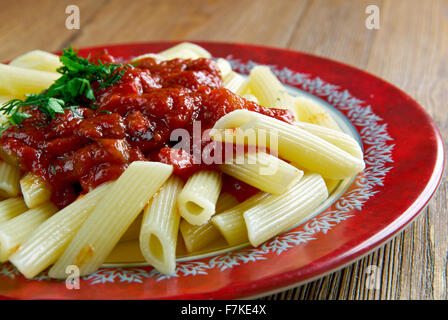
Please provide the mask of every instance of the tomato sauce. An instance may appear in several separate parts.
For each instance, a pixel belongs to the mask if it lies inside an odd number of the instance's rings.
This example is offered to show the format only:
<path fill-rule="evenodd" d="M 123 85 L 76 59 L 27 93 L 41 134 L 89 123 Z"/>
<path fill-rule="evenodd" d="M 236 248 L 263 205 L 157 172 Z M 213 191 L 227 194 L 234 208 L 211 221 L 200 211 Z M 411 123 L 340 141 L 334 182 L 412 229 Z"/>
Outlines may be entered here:
<path fill-rule="evenodd" d="M 211 128 L 217 120 L 229 112 L 239 109 L 249 109 L 288 122 L 293 122 L 293 113 L 282 109 L 269 109 L 244 99 L 224 88 L 220 72 L 213 60 L 202 58 L 193 60 L 189 59 L 177 59 L 161 62 L 147 57 L 134 67 L 127 68 L 120 80 L 109 87 L 102 88 L 97 84 L 93 84 L 96 100 L 94 107 L 82 106 L 72 110 L 68 109 L 62 114 L 57 114 L 52 120 L 39 110 L 28 111 L 32 116 L 22 122 L 19 126 L 11 127 L 3 133 L 0 139 L 0 147 L 10 156 L 16 157 L 22 171 L 32 172 L 41 177 L 48 183 L 52 191 L 51 200 L 60 208 L 65 207 L 76 199 L 78 195 L 89 191 L 104 182 L 117 179 L 132 161 L 158 161 L 174 165 L 174 173 L 186 179 L 197 170 L 206 168 L 213 169 L 215 165 L 194 161 L 194 142 L 189 152 L 172 147 L 179 141 L 170 141 L 170 135 L 174 129 L 185 129 L 192 135 L 195 122 L 200 121 L 202 131 Z M 253 193 L 253 188 L 230 179 L 225 190 L 241 195 L 245 189 L 248 195 Z M 116 62 L 115 58 L 105 52 L 95 57 L 91 61 Z M 211 141 L 200 141 L 200 148 L 205 147 Z"/>

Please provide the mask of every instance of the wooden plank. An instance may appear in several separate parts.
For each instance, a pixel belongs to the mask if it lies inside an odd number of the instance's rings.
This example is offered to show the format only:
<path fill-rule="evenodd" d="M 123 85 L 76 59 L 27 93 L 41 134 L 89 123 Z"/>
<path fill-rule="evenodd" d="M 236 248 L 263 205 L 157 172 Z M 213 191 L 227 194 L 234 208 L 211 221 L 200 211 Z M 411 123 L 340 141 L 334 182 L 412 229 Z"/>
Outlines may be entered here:
<path fill-rule="evenodd" d="M 227 0 L 203 1 L 198 0 L 188 1 L 174 0 L 162 1 L 148 1 L 144 2 L 112 0 L 105 5 L 95 18 L 94 22 L 82 27 L 83 31 L 78 38 L 74 39 L 73 44 L 77 46 L 86 46 L 111 43 L 175 40 L 194 40 L 225 41 L 264 44 L 274 46 L 285 46 L 294 28 L 306 5 L 307 1 L 289 1 L 253 0 L 231 1 Z M 268 21 L 277 21 L 274 23 L 265 23 Z"/>
<path fill-rule="evenodd" d="M 371 43 L 376 34 L 375 31 L 367 29 L 364 24 L 367 16 L 365 12 L 367 5 L 377 5 L 381 7 L 382 0 L 361 0 L 357 1 L 337 0 L 328 1 L 324 0 L 317 0 L 311 2 L 307 7 L 292 36 L 288 44 L 289 48 L 325 57 L 349 64 L 357 67 L 364 68 L 369 52 Z"/>
<path fill-rule="evenodd" d="M 64 43 L 82 32 L 82 28 L 79 30 L 68 30 L 65 23 L 68 16 L 65 11 L 70 2 L 46 0 L 39 1 L 29 0 L 19 0 L 15 1 L 9 1 L 7 5 L 2 5 L 0 12 L 1 21 L 0 28 L 0 61 L 7 61 L 31 50 L 39 49 L 47 51 L 54 51 L 59 50 Z M 81 13 L 80 15 L 81 27 L 93 17 L 102 6 L 105 1 L 98 1 L 80 0 L 75 2 L 79 8 Z"/>

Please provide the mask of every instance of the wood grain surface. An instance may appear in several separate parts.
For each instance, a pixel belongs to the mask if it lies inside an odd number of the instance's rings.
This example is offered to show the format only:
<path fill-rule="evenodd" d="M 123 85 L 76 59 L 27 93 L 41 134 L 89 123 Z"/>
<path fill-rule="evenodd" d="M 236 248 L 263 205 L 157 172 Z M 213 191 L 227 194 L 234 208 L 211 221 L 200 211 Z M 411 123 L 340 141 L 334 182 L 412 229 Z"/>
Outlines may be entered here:
<path fill-rule="evenodd" d="M 363 69 L 384 79 L 401 88 L 422 104 L 437 123 L 445 140 L 448 135 L 448 0 L 198 0 L 151 0 L 145 1 L 99 0 L 93 1 L 51 0 L 1 0 L 0 21 L 0 60 L 6 61 L 35 48 L 50 51 L 60 50 L 70 44 L 77 47 L 105 44 L 165 40 L 205 40 L 249 43 L 288 48 L 327 57 Z M 345 268 L 310 283 L 261 298 L 271 299 L 448 299 L 448 219 L 447 210 L 448 186 L 446 172 L 440 187 L 427 207 L 409 227 L 379 249 Z M 71 4 L 79 5 L 82 22 L 79 30 L 67 30 L 65 26 L 66 15 L 65 8 Z M 374 4 L 380 8 L 380 29 L 366 29 L 366 6 Z M 381 279 L 379 289 L 368 289 L 367 282 L 371 265 L 375 266 Z"/>

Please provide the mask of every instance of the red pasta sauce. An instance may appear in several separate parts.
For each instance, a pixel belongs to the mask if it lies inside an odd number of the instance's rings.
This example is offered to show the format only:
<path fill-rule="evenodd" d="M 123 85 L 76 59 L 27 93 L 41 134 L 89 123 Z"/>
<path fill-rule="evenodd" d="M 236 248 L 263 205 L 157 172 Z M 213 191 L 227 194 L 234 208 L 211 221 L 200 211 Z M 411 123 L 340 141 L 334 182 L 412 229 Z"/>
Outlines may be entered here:
<path fill-rule="evenodd" d="M 202 132 L 213 127 L 216 121 L 229 112 L 239 109 L 245 109 L 261 113 L 289 123 L 293 122 L 293 116 L 290 111 L 282 109 L 269 109 L 244 99 L 224 88 L 220 72 L 213 60 L 204 58 L 196 59 L 177 59 L 161 62 L 149 57 L 140 61 L 136 67 L 127 68 L 121 79 L 109 87 L 101 88 L 94 84 L 96 101 L 93 108 L 85 106 L 78 107 L 74 111 L 67 109 L 64 114 L 57 114 L 52 120 L 39 110 L 29 111 L 32 115 L 18 126 L 8 128 L 0 137 L 0 146 L 3 152 L 16 158 L 23 172 L 32 172 L 48 183 L 52 192 L 51 201 L 61 208 L 65 207 L 76 199 L 79 194 L 86 193 L 102 183 L 117 179 L 132 161 L 158 161 L 173 165 L 175 174 L 186 179 L 195 172 L 202 169 L 216 170 L 216 164 L 206 164 L 202 161 L 194 161 L 194 148 L 203 148 L 212 142 L 201 138 L 199 145 L 192 143 L 190 151 L 173 148 L 178 142 L 169 140 L 174 129 L 184 129 L 193 136 L 194 123 L 199 121 Z M 233 193 L 240 201 L 253 194 L 258 190 L 230 177 L 225 177 L 223 190 Z M 117 63 L 116 59 L 104 51 L 91 60 Z"/>

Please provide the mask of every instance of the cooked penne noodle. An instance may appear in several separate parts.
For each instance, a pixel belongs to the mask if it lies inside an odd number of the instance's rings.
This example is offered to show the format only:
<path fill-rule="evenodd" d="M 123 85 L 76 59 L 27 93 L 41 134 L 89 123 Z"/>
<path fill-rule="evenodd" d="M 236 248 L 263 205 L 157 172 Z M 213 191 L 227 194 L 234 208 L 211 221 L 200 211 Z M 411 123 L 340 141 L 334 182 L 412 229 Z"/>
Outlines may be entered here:
<path fill-rule="evenodd" d="M 265 143 L 267 147 L 277 147 L 279 157 L 289 161 L 294 162 L 313 172 L 320 173 L 324 178 L 341 179 L 346 178 L 354 175 L 361 171 L 365 168 L 364 160 L 356 158 L 345 151 L 309 132 L 298 127 L 270 117 L 254 112 L 246 110 L 237 110 L 227 114 L 217 121 L 210 135 L 216 141 L 227 137 L 229 133 L 234 135 L 235 139 L 241 138 L 247 130 L 255 130 L 257 133 L 262 132 L 268 138 L 263 142 L 257 139 L 257 144 Z M 272 146 L 268 144 L 273 140 L 277 140 L 277 145 Z M 277 139 L 270 139 L 273 137 Z"/>
<path fill-rule="evenodd" d="M 297 122 L 297 126 L 319 137 L 341 149 L 347 152 L 355 157 L 359 159 L 363 159 L 363 153 L 361 147 L 355 139 L 349 135 L 340 131 L 314 124 L 302 122 Z"/>
<path fill-rule="evenodd" d="M 191 253 L 202 249 L 212 242 L 222 237 L 219 231 L 210 221 L 202 225 L 198 226 L 191 224 L 187 221 L 183 219 L 180 223 L 180 231 L 182 235 L 187 251 Z"/>
<path fill-rule="evenodd" d="M 305 97 L 302 96 L 294 98 L 294 105 L 299 122 L 300 121 L 314 124 L 338 131 L 341 131 L 340 127 L 327 111 L 316 101 L 312 99 Z"/>
<path fill-rule="evenodd" d="M 211 54 L 203 48 L 195 44 L 187 42 L 183 42 L 157 54 L 168 60 L 178 58 L 188 59 L 207 58 L 211 58 Z"/>
<path fill-rule="evenodd" d="M 47 202 L 33 209 L 31 209 L 0 225 L 0 262 L 4 262 L 8 260 L 9 256 L 13 253 L 18 250 L 24 240 L 41 224 L 57 211 L 57 209 L 51 202 Z"/>
<path fill-rule="evenodd" d="M 257 99 L 262 106 L 288 109 L 295 115 L 297 120 L 296 110 L 293 99 L 288 93 L 283 85 L 274 74 L 268 66 L 256 66 L 250 71 L 248 85 L 252 93 Z"/>
<path fill-rule="evenodd" d="M 230 64 L 227 60 L 222 58 L 218 58 L 216 61 L 216 63 L 221 72 L 221 75 L 223 79 L 230 73 L 232 72 L 232 69 Z"/>
<path fill-rule="evenodd" d="M 0 196 L 5 197 L 13 197 L 17 196 L 20 192 L 20 169 L 16 166 L 10 164 L 4 161 L 0 161 Z"/>
<path fill-rule="evenodd" d="M 105 260 L 114 247 L 147 203 L 169 177 L 173 170 L 173 166 L 156 162 L 136 161 L 131 163 L 121 176 L 116 180 L 108 192 L 101 200 L 83 224 L 61 256 L 49 271 L 49 276 L 53 278 L 66 278 L 66 266 L 75 265 L 79 267 L 80 275 L 87 275 L 97 270 Z"/>
<path fill-rule="evenodd" d="M 241 155 L 237 155 L 231 164 L 221 164 L 220 167 L 221 171 L 263 191 L 274 194 L 280 194 L 286 191 L 295 180 L 303 176 L 303 171 L 298 169 L 284 161 L 270 154 L 259 151 L 254 153 L 246 153 Z"/>
<path fill-rule="evenodd" d="M 24 201 L 22 197 L 13 197 L 15 198 L 11 198 L 1 201 L 0 202 L 0 225 L 12 219 L 18 215 L 28 210 L 28 208 Z"/>
<path fill-rule="evenodd" d="M 7 94 L 19 97 L 22 97 L 26 94 L 37 93 L 49 87 L 54 81 L 60 77 L 60 74 L 56 73 L 21 68 L 8 65 L 0 64 L 0 93 Z"/>
<path fill-rule="evenodd" d="M 157 54 L 152 53 L 148 53 L 146 54 L 140 55 L 131 59 L 129 62 L 133 64 L 134 64 L 143 59 L 148 58 L 152 58 L 161 61 L 167 60 L 165 58 Z"/>
<path fill-rule="evenodd" d="M 216 208 L 216 203 L 222 188 L 222 178 L 220 172 L 205 170 L 193 174 L 187 181 L 178 197 L 177 203 L 181 216 L 193 225 L 198 225 L 205 224 L 215 212 Z"/>
<path fill-rule="evenodd" d="M 269 199 L 272 195 L 264 192 L 261 192 L 257 194 L 244 201 L 238 205 L 228 210 L 214 216 L 211 221 L 218 229 L 224 237 L 229 245 L 234 245 L 243 243 L 248 241 L 247 229 L 246 228 L 243 216 L 243 213 L 251 208 L 264 199 Z"/>
<path fill-rule="evenodd" d="M 29 208 L 33 208 L 49 200 L 51 195 L 51 191 L 48 185 L 38 176 L 32 173 L 26 173 L 20 180 L 20 186 L 24 201 Z"/>
<path fill-rule="evenodd" d="M 295 184 L 285 193 L 281 195 L 273 195 L 267 199 L 261 200 L 253 207 L 244 212 L 243 216 L 248 233 L 249 241 L 253 246 L 257 246 L 271 238 L 309 218 L 309 216 L 328 196 L 327 188 L 323 179 L 319 174 L 314 173 L 304 175 L 304 177 Z"/>
<path fill-rule="evenodd" d="M 235 93 L 239 95 L 243 95 L 248 85 L 248 81 L 242 76 L 232 71 L 227 74 L 223 80 L 224 87 Z"/>
<path fill-rule="evenodd" d="M 199 226 L 190 224 L 187 220 L 182 219 L 180 223 L 180 229 L 186 248 L 188 252 L 192 252 L 201 250 L 209 244 L 221 237 L 221 234 L 217 228 L 210 221 L 204 224 Z M 239 203 L 234 196 L 228 193 L 224 192 L 219 195 L 216 205 L 216 213 L 219 213 L 229 209 L 235 206 Z"/>
<path fill-rule="evenodd" d="M 22 55 L 16 58 L 9 63 L 9 65 L 22 68 L 44 71 L 49 72 L 56 72 L 57 68 L 61 67 L 62 64 L 57 55 L 45 51 L 39 50 L 33 50 Z"/>
<path fill-rule="evenodd" d="M 154 196 L 150 203 L 144 211 L 143 219 L 140 234 L 140 248 L 145 260 L 157 269 L 157 270 L 166 274 L 170 274 L 174 273 L 176 265 L 176 249 L 180 218 L 176 204 L 177 197 L 178 193 L 182 190 L 183 184 L 182 180 L 176 176 L 172 176 L 162 187 L 160 191 Z"/>
<path fill-rule="evenodd" d="M 52 216 L 40 225 L 30 235 L 23 243 L 17 252 L 12 255 L 9 259 L 25 277 L 32 278 L 55 262 L 64 251 L 90 213 L 91 213 L 98 203 L 110 190 L 112 183 L 105 183 L 75 201 Z"/>
<path fill-rule="evenodd" d="M 254 102 L 258 104 L 259 104 L 259 102 L 257 98 L 257 97 L 250 93 L 245 93 L 243 96 L 244 99 Z"/>

